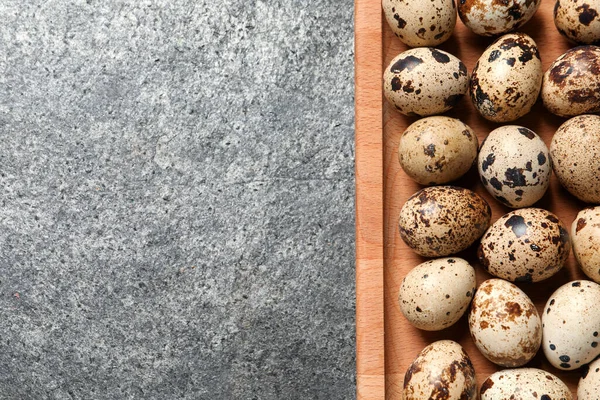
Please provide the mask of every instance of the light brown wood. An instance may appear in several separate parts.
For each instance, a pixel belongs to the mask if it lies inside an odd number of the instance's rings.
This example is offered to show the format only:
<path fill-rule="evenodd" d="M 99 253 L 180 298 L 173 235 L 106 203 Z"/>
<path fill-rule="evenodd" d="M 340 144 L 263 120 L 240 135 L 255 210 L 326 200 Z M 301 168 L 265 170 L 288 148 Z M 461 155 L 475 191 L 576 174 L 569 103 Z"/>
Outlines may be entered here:
<path fill-rule="evenodd" d="M 407 49 L 393 34 L 382 17 L 380 0 L 355 0 L 356 140 L 357 330 L 357 369 L 358 399 L 400 399 L 405 370 L 422 348 L 435 340 L 450 339 L 460 342 L 473 360 L 479 385 L 492 373 L 500 369 L 482 356 L 471 341 L 465 316 L 454 327 L 438 332 L 425 332 L 412 327 L 402 315 L 397 300 L 399 285 L 408 271 L 425 260 L 410 250 L 399 237 L 397 222 L 400 209 L 409 196 L 421 188 L 402 171 L 397 160 L 397 148 L 400 135 L 415 119 L 402 116 L 386 103 L 381 94 L 381 78 L 384 68 L 394 56 Z M 574 45 L 559 35 L 552 21 L 553 0 L 543 0 L 540 8 L 532 20 L 521 29 L 535 40 L 540 50 L 544 70 L 561 54 Z M 453 37 L 438 47 L 459 57 L 471 71 L 480 55 L 493 40 L 474 35 L 458 20 Z M 555 276 L 543 282 L 519 286 L 532 298 L 540 312 L 551 293 L 564 283 L 574 279 L 585 279 L 571 254 L 565 267 Z M 563 190 L 553 175 L 548 193 L 536 206 L 553 211 L 569 228 L 578 211 L 585 205 Z M 539 100 L 528 115 L 512 123 L 532 128 L 549 145 L 553 134 L 564 119 L 551 115 Z M 478 115 L 467 96 L 448 115 L 462 120 L 474 129 L 481 143 L 489 132 L 500 125 L 489 122 Z M 493 222 L 510 210 L 493 199 L 480 184 L 476 171 L 472 170 L 457 183 L 482 195 L 493 208 Z M 551 367 L 541 352 L 526 366 L 546 369 L 563 379 L 575 393 L 580 371 L 564 372 Z M 477 262 L 474 246 L 459 255 L 475 265 L 479 284 L 489 277 Z"/>
<path fill-rule="evenodd" d="M 373 7 L 373 1 L 355 0 L 355 48 L 356 60 L 362 60 L 355 66 L 355 103 L 356 115 L 355 132 L 356 154 L 356 295 L 357 399 L 384 399 L 385 393 L 384 337 L 383 242 L 383 135 L 382 85 L 381 74 L 373 71 L 382 71 L 382 23 L 380 7 Z"/>

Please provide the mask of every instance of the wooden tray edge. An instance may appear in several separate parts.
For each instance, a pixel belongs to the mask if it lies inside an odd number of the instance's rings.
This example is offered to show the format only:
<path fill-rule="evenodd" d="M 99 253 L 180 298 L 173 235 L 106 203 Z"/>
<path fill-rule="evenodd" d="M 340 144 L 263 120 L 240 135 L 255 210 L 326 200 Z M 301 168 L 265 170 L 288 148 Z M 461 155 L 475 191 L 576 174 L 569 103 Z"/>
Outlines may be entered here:
<path fill-rule="evenodd" d="M 384 299 L 383 204 L 383 132 L 382 89 L 382 14 L 379 7 L 373 7 L 373 0 L 355 0 L 355 165 L 356 187 L 356 351 L 357 399 L 385 399 Z"/>

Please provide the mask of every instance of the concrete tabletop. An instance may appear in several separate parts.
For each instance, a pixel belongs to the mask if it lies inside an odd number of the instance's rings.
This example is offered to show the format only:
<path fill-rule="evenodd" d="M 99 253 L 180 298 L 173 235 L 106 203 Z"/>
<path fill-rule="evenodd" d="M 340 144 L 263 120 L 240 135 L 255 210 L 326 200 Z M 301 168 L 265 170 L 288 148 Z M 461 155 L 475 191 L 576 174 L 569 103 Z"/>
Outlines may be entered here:
<path fill-rule="evenodd" d="M 346 399 L 355 398 L 353 106 L 353 1 L 325 0 L 222 0 L 0 0 L 0 399 Z"/>

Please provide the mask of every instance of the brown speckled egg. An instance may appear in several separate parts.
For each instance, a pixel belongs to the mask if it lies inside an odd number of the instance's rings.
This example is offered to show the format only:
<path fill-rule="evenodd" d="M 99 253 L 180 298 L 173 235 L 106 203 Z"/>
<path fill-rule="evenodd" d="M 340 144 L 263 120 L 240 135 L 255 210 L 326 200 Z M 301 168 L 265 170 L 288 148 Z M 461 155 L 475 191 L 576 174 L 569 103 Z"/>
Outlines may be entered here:
<path fill-rule="evenodd" d="M 600 285 L 586 280 L 579 280 L 564 284 L 551 295 L 542 314 L 543 334 L 543 350 L 547 359 L 554 367 L 564 370 L 571 370 L 576 369 L 590 362 L 600 355 L 600 307 Z"/>
<path fill-rule="evenodd" d="M 519 368 L 500 371 L 493 374 L 486 379 L 482 385 L 480 391 L 480 400 L 497 400 L 501 399 L 522 400 L 572 400 L 573 397 L 567 385 L 554 375 L 541 369 L 529 368 Z"/>
<path fill-rule="evenodd" d="M 525 208 L 510 212 L 497 220 L 484 235 L 478 249 L 478 258 L 486 270 L 494 276 L 513 282 L 536 282 L 549 278 L 562 268 L 570 252 L 570 241 L 568 232 L 564 224 L 553 214 L 549 211 L 537 208 Z"/>
<path fill-rule="evenodd" d="M 492 362 L 505 367 L 516 367 L 524 365 L 534 357 L 540 347 L 542 339 L 542 330 L 540 317 L 533 303 L 525 293 L 512 283 L 499 279 L 490 279 L 480 285 L 473 300 L 469 314 L 469 327 L 471 335 L 477 347 L 484 356 Z"/>
<path fill-rule="evenodd" d="M 449 340 L 442 340 L 433 343 L 423 349 L 409 367 L 405 374 L 403 389 L 403 400 L 443 399 L 448 400 L 473 400 L 477 398 L 476 378 L 474 369 L 470 359 L 462 347 L 456 342 Z"/>
<path fill-rule="evenodd" d="M 528 207 L 542 198 L 548 188 L 552 169 L 548 149 L 542 139 L 530 129 L 519 126 L 509 125 L 495 129 L 487 136 L 481 147 L 478 159 L 478 169 L 481 181 L 488 192 L 504 205 L 514 208 Z"/>
<path fill-rule="evenodd" d="M 442 330 L 456 323 L 466 311 L 475 292 L 476 284 L 475 272 L 472 266 L 462 258 L 444 258 L 427 261 L 412 269 L 403 280 L 400 289 L 399 302 L 402 313 L 412 325 L 420 329 L 430 331 Z"/>
<path fill-rule="evenodd" d="M 431 185 L 448 183 L 459 178 L 468 172 L 477 156 L 478 148 L 478 139 L 472 129 L 458 119 L 442 116 L 435 116 L 421 119 L 411 124 L 401 136 L 398 155 L 400 164 L 409 177 L 423 185 Z"/>
<path fill-rule="evenodd" d="M 450 255 L 464 250 L 476 241 L 489 226 L 491 217 L 491 210 L 488 203 L 481 197 L 472 191 L 460 187 L 448 186 L 439 186 L 422 189 L 409 198 L 400 211 L 399 224 L 400 235 L 404 242 L 418 254 L 428 257 L 437 257 Z"/>
<path fill-rule="evenodd" d="M 427 116 L 442 113 L 454 107 L 467 91 L 468 77 L 466 66 L 457 58 L 451 54 L 438 49 L 425 47 L 407 50 L 394 58 L 385 70 L 383 76 L 384 94 L 388 101 L 401 113 L 408 116 Z"/>
<path fill-rule="evenodd" d="M 528 113 L 536 101 L 538 97 L 542 83 L 543 70 L 539 53 L 536 43 L 528 36 L 522 33 L 503 35 L 486 49 L 475 65 L 470 82 L 469 91 L 472 102 L 480 114 L 486 119 L 496 122 L 505 122 L 512 121 Z"/>
<path fill-rule="evenodd" d="M 595 46 L 580 46 L 569 50 L 554 61 L 544 75 L 541 95 L 544 105 L 550 112 L 563 117 L 569 117 L 583 114 L 600 112 L 600 91 L 596 89 L 600 86 L 600 48 Z"/>
<path fill-rule="evenodd" d="M 550 147 L 550 153 L 553 163 L 553 169 L 561 185 L 576 197 L 585 202 L 600 204 L 600 116 L 594 115 L 581 115 L 568 120 L 560 126 L 553 137 Z"/>
<path fill-rule="evenodd" d="M 593 208 L 587 208 L 579 212 L 571 227 L 572 245 L 573 252 L 583 272 L 591 279 L 597 283 L 600 283 L 600 206 Z"/>
<path fill-rule="evenodd" d="M 600 40 L 600 19 L 598 14 L 600 11 L 600 0 L 584 0 L 580 1 L 574 0 L 559 0 L 555 3 L 554 14 L 554 19 L 555 25 L 560 33 L 567 38 L 576 43 L 583 44 L 597 44 Z"/>
<path fill-rule="evenodd" d="M 487 0 L 458 0 L 458 12 L 463 23 L 475 33 L 484 36 L 494 36 L 509 32 L 522 26 L 531 19 L 541 4 L 541 0 L 513 0 L 509 1 Z"/>
<path fill-rule="evenodd" d="M 414 47 L 435 46 L 444 42 L 450 37 L 454 29 L 456 22 L 456 8 L 454 0 L 438 0 L 434 1 L 426 0 L 413 0 L 409 1 L 401 0 L 383 0 L 382 4 L 385 16 L 388 23 L 392 30 L 400 40 L 409 46 Z"/>
<path fill-rule="evenodd" d="M 597 400 L 600 396 L 600 359 L 597 359 L 584 368 L 585 368 L 583 375 L 580 379 L 577 390 L 577 396 L 578 400 Z"/>

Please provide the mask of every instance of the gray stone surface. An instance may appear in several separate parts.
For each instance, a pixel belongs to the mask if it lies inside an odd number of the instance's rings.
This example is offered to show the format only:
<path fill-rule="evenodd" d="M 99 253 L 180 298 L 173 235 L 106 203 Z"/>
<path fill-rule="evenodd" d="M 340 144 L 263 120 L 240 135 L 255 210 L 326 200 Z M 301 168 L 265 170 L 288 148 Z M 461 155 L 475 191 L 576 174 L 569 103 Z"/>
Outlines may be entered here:
<path fill-rule="evenodd" d="M 0 0 L 0 399 L 346 399 L 354 397 L 354 241 L 352 1 L 154 0 Z"/>

